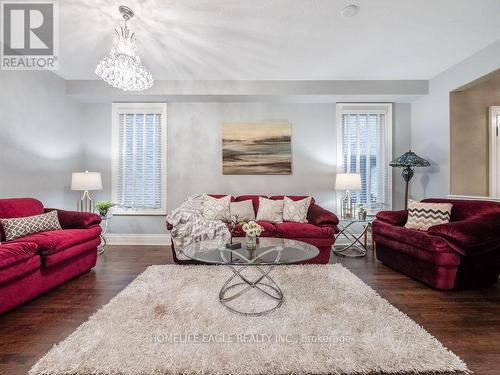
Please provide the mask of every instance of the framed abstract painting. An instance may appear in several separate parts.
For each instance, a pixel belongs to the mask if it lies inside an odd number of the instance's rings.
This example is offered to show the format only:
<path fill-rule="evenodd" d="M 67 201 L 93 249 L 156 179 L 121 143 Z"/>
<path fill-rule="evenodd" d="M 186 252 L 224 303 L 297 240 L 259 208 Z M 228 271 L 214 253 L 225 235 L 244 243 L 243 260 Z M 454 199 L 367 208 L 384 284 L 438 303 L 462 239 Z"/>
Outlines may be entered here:
<path fill-rule="evenodd" d="M 223 170 L 223 175 L 290 175 L 292 171 L 291 134 L 291 124 L 287 122 L 265 122 L 261 123 L 226 123 L 222 124 Z"/>

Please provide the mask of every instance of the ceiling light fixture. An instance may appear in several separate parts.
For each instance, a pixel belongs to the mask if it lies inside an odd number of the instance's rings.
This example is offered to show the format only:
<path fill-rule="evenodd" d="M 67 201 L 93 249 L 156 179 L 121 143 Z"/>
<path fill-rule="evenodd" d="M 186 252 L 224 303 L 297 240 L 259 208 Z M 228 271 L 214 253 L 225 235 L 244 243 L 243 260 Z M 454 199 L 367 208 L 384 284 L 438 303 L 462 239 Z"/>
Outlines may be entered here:
<path fill-rule="evenodd" d="M 359 13 L 360 8 L 358 5 L 352 4 L 343 8 L 340 13 L 343 18 L 349 18 L 354 16 Z"/>
<path fill-rule="evenodd" d="M 129 8 L 125 6 L 120 6 L 119 10 L 123 17 L 124 21 L 123 26 L 115 29 L 115 38 L 110 52 L 110 56 L 101 60 L 96 67 L 95 72 L 100 78 L 112 86 L 125 91 L 142 91 L 153 87 L 153 79 L 151 73 L 142 65 L 135 42 L 134 35 L 126 24 L 134 16 L 134 12 Z"/>

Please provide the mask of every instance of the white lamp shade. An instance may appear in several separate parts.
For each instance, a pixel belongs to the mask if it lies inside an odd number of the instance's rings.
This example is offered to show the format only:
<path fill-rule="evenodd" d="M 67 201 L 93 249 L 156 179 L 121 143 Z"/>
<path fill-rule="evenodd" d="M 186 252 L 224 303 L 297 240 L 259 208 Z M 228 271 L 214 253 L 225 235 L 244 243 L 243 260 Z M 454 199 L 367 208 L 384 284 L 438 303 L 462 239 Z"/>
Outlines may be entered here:
<path fill-rule="evenodd" d="M 81 191 L 102 190 L 102 183 L 101 176 L 100 172 L 90 172 L 86 171 L 84 172 L 76 172 L 72 173 L 71 190 Z"/>
<path fill-rule="evenodd" d="M 361 190 L 361 175 L 357 173 L 339 173 L 336 175 L 335 190 Z"/>

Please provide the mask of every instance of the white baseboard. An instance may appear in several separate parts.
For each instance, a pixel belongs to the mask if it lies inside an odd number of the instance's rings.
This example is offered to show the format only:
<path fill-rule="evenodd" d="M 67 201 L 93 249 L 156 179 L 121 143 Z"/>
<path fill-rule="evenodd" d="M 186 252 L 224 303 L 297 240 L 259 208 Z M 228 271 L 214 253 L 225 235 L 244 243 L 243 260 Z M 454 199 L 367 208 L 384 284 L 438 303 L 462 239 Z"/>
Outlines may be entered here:
<path fill-rule="evenodd" d="M 109 233 L 106 235 L 107 245 L 126 245 L 163 246 L 170 245 L 171 241 L 171 237 L 170 234 L 127 234 Z"/>

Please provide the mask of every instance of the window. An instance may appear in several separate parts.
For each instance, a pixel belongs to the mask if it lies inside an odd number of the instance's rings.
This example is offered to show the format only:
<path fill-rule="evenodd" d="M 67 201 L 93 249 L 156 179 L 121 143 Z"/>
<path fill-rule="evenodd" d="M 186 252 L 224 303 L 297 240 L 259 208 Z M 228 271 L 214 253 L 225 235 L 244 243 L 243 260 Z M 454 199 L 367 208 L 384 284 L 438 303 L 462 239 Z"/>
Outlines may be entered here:
<path fill-rule="evenodd" d="M 390 209 L 392 205 L 392 180 L 388 165 L 392 158 L 392 104 L 351 103 L 337 104 L 337 114 L 338 132 L 337 137 L 338 171 L 342 173 L 361 173 L 362 191 L 353 192 L 354 202 L 364 204 L 368 211 L 374 212 L 384 209 Z"/>
<path fill-rule="evenodd" d="M 113 103 L 112 108 L 113 123 L 112 138 L 112 200 L 120 205 L 113 211 L 117 214 L 144 215 L 166 215 L 166 104 L 158 103 Z"/>

